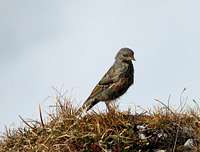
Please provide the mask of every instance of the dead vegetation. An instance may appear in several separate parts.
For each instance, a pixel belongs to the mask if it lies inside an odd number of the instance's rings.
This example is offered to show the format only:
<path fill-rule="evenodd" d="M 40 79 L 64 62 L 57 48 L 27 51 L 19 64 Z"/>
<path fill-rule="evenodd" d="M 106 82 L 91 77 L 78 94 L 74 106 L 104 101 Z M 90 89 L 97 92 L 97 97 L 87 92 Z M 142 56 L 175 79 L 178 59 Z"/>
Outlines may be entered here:
<path fill-rule="evenodd" d="M 88 114 L 80 119 L 76 118 L 76 108 L 68 101 L 60 101 L 61 99 L 57 98 L 58 102 L 57 103 L 55 112 L 50 113 L 47 121 L 43 121 L 41 109 L 39 107 L 40 117 L 40 122 L 36 121 L 28 122 L 22 118 L 21 119 L 26 125 L 26 127 L 13 130 L 8 129 L 0 141 L 0 151 L 3 152 L 79 152 L 83 151 L 86 152 L 105 152 L 109 151 L 116 152 L 157 152 L 162 150 L 166 152 L 196 152 L 200 151 L 199 141 L 200 143 L 200 124 L 199 109 L 195 110 L 188 110 L 187 112 L 182 109 L 178 111 L 172 109 L 168 106 L 161 102 L 159 102 L 163 105 L 155 110 L 145 111 L 139 114 L 128 111 L 121 112 L 117 109 L 113 112 L 107 113 L 97 112 L 92 112 Z"/>

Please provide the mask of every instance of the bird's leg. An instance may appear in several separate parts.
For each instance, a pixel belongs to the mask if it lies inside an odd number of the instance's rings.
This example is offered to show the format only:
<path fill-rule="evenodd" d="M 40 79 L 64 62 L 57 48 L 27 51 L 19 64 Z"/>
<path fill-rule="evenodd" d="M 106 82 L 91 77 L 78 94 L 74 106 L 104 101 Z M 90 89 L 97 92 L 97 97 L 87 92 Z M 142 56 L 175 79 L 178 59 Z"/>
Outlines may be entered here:
<path fill-rule="evenodd" d="M 115 112 L 115 108 L 116 108 L 113 102 L 109 101 L 110 102 L 105 102 L 107 108 L 109 112 Z"/>

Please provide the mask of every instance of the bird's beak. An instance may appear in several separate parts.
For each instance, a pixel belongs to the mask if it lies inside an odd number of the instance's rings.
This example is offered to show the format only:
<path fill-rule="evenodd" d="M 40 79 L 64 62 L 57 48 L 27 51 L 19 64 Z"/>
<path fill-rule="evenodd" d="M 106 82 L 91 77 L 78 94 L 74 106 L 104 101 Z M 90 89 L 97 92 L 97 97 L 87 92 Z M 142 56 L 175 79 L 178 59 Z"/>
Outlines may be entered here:
<path fill-rule="evenodd" d="M 133 55 L 132 60 L 135 61 L 136 61 L 135 57 Z"/>
<path fill-rule="evenodd" d="M 128 57 L 128 60 L 131 60 L 136 61 L 133 55 L 132 57 Z"/>

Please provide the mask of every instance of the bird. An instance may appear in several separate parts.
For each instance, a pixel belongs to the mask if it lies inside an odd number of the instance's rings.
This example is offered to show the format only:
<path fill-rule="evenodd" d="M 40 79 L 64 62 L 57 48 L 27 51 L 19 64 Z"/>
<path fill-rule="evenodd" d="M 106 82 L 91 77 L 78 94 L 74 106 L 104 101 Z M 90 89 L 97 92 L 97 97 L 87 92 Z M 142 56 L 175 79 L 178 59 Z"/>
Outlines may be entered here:
<path fill-rule="evenodd" d="M 125 93 L 128 89 L 134 82 L 134 69 L 133 65 L 132 60 L 135 61 L 134 53 L 132 49 L 126 48 L 121 48 L 118 52 L 115 57 L 115 60 L 113 64 L 107 72 L 98 83 L 94 88 L 89 96 L 83 104 L 78 110 L 78 114 L 84 113 L 91 109 L 93 106 L 100 102 L 105 102 L 108 111 L 112 111 L 113 107 L 112 106 L 112 101 L 118 98 Z"/>

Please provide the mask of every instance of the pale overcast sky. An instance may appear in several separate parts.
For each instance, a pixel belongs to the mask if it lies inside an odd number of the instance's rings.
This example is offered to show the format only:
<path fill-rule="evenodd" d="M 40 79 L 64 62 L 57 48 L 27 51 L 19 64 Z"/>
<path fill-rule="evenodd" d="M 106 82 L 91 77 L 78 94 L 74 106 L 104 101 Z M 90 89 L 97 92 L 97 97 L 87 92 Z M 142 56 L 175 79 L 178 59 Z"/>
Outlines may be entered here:
<path fill-rule="evenodd" d="M 45 101 L 46 97 L 55 95 L 52 86 L 68 90 L 67 96 L 73 98 L 74 105 L 83 103 L 97 82 L 98 82 L 114 61 L 114 56 L 121 47 L 128 47 L 135 50 L 135 56 L 137 61 L 134 63 L 135 69 L 135 83 L 119 101 L 120 109 L 126 109 L 131 106 L 138 105 L 146 107 L 152 107 L 158 104 L 152 99 L 157 98 L 166 101 L 169 95 L 172 95 L 171 104 L 178 104 L 180 94 L 183 88 L 187 88 L 185 95 L 189 97 L 189 100 L 195 99 L 199 101 L 200 81 L 200 72 L 199 68 L 200 62 L 200 0 L 139 0 L 74 0 L 7 0 L 0 0 L 0 105 L 0 132 L 5 125 L 12 126 L 18 126 L 19 122 L 18 114 L 23 117 L 36 119 L 38 115 L 38 106 L 40 103 L 44 110 L 48 112 L 48 106 L 54 102 L 50 99 Z M 102 103 L 96 107 L 104 106 Z"/>

